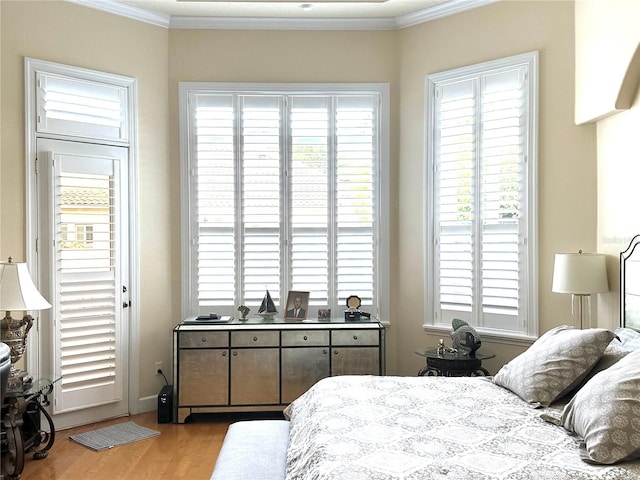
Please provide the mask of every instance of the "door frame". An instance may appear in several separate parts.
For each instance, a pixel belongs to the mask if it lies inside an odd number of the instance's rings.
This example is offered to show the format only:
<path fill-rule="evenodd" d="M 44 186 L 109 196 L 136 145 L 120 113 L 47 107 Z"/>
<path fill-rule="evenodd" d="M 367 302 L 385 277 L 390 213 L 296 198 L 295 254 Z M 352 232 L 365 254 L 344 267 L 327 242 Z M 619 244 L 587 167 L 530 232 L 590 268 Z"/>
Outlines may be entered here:
<path fill-rule="evenodd" d="M 128 334 L 129 341 L 128 350 L 129 355 L 128 372 L 128 409 L 130 414 L 136 414 L 141 411 L 140 400 L 140 370 L 139 366 L 140 336 L 140 257 L 139 226 L 135 219 L 139 218 L 138 186 L 137 121 L 137 81 L 133 78 L 25 57 L 24 62 L 25 88 L 25 238 L 25 260 L 37 286 L 41 284 L 44 273 L 39 271 L 38 258 L 38 230 L 39 226 L 38 209 L 39 204 L 37 182 L 36 142 L 37 138 L 36 83 L 35 71 L 42 71 L 75 77 L 81 77 L 93 80 L 103 80 L 107 83 L 117 83 L 127 87 L 128 117 L 128 143 L 114 141 L 103 143 L 128 147 L 128 172 L 129 208 L 128 215 L 129 237 L 129 278 L 125 280 L 129 286 L 129 296 L 130 300 Z M 34 376 L 39 375 L 44 361 L 40 355 L 40 346 L 44 339 L 40 338 L 42 331 L 39 327 L 40 317 L 36 312 L 32 334 L 28 336 L 26 357 L 28 372 Z M 57 140 L 81 141 L 82 139 L 64 135 L 55 135 L 47 134 L 40 137 Z"/>

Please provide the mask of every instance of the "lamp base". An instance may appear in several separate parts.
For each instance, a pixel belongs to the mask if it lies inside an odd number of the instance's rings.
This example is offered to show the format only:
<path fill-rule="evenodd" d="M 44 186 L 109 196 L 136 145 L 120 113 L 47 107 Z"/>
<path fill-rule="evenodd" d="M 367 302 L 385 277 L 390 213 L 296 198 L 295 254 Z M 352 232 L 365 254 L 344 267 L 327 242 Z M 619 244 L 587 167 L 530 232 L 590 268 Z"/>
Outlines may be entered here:
<path fill-rule="evenodd" d="M 33 324 L 33 317 L 27 314 L 20 320 L 11 318 L 11 311 L 6 311 L 6 316 L 0 320 L 0 340 L 10 348 L 11 367 L 7 384 L 7 393 L 12 393 L 23 392 L 29 385 L 29 378 L 25 379 L 27 372 L 22 371 L 15 367 L 16 362 L 18 362 L 25 352 L 26 348 L 27 335 Z"/>
<path fill-rule="evenodd" d="M 591 307 L 591 294 L 572 294 L 572 311 L 575 327 L 581 329 L 592 328 Z"/>

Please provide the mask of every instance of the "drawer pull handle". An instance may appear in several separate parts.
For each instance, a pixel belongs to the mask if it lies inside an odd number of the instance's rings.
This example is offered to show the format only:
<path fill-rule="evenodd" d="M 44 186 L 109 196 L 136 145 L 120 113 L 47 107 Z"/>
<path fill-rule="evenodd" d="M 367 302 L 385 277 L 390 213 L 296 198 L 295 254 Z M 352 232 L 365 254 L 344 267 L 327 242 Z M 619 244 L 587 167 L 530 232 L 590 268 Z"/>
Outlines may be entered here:
<path fill-rule="evenodd" d="M 253 341 L 257 341 L 258 339 L 258 338 L 254 336 L 253 339 Z"/>
<path fill-rule="evenodd" d="M 338 353 L 338 351 L 336 350 L 334 350 L 334 355 L 337 355 Z"/>
<path fill-rule="evenodd" d="M 308 340 L 308 337 L 305 335 L 303 338 L 305 341 Z"/>
<path fill-rule="evenodd" d="M 207 340 L 206 337 L 202 337 L 201 340 L 203 343 L 206 343 Z"/>
<path fill-rule="evenodd" d="M 222 355 L 224 358 L 227 354 L 227 352 L 225 351 L 224 352 L 223 350 Z"/>
<path fill-rule="evenodd" d="M 326 349 L 324 349 L 323 352 L 323 354 L 327 354 L 328 353 Z"/>
<path fill-rule="evenodd" d="M 239 355 L 238 354 L 238 352 L 234 351 L 233 354 L 235 356 Z"/>
<path fill-rule="evenodd" d="M 353 337 L 354 340 L 357 340 L 358 338 L 357 334 L 356 336 L 355 334 Z"/>

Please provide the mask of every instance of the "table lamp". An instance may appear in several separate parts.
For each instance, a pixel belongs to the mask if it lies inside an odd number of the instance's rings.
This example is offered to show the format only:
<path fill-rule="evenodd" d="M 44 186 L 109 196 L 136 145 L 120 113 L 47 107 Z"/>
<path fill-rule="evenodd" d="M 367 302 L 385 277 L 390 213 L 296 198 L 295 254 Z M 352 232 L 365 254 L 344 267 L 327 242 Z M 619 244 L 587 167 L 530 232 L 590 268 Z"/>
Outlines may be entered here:
<path fill-rule="evenodd" d="M 578 253 L 561 253 L 555 254 L 552 291 L 558 293 L 572 293 L 572 312 L 575 325 L 580 328 L 591 327 L 591 295 L 609 291 L 604 254 L 590 253 L 583 253 L 581 249 Z"/>
<path fill-rule="evenodd" d="M 7 262 L 0 262 L 0 309 L 5 311 L 5 317 L 0 320 L 0 341 L 8 345 L 11 351 L 11 369 L 9 375 L 8 390 L 17 390 L 22 388 L 22 381 L 26 372 L 22 372 L 15 367 L 15 363 L 21 358 L 26 348 L 27 335 L 33 324 L 33 317 L 26 311 L 41 310 L 51 308 L 51 304 L 44 299 L 34 284 L 27 267 L 26 263 L 15 263 L 10 256 Z M 22 319 L 15 319 L 11 317 L 11 311 L 24 311 L 25 313 Z"/>

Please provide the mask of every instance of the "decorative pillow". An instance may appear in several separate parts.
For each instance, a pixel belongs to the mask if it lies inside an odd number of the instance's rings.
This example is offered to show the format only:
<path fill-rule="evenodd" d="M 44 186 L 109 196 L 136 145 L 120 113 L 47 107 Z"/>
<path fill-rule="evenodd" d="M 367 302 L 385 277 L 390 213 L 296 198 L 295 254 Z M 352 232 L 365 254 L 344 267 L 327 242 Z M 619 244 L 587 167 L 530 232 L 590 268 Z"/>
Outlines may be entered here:
<path fill-rule="evenodd" d="M 598 373 L 610 367 L 629 354 L 631 350 L 628 350 L 623 347 L 619 339 L 616 336 L 610 343 L 605 350 L 601 358 L 573 390 L 577 390 L 581 388 L 594 376 Z M 568 392 L 570 395 L 574 392 Z"/>
<path fill-rule="evenodd" d="M 640 457 L 640 349 L 630 353 L 611 367 L 597 374 L 579 390 L 563 411 L 561 422 L 566 429 L 582 437 L 581 454 L 583 460 L 596 463 L 609 464 Z"/>
<path fill-rule="evenodd" d="M 579 384 L 601 357 L 604 351 L 615 335 L 609 330 L 598 328 L 582 330 L 567 326 L 559 326 L 548 331 L 539 338 L 524 352 L 502 367 L 493 379 L 494 383 L 512 391 L 530 404 L 546 407 Z"/>
<path fill-rule="evenodd" d="M 614 338 L 606 348 L 604 351 L 602 356 L 596 364 L 590 374 L 592 376 L 599 372 L 608 368 L 616 363 L 630 353 L 632 350 L 624 347 L 621 343 L 618 338 Z"/>

